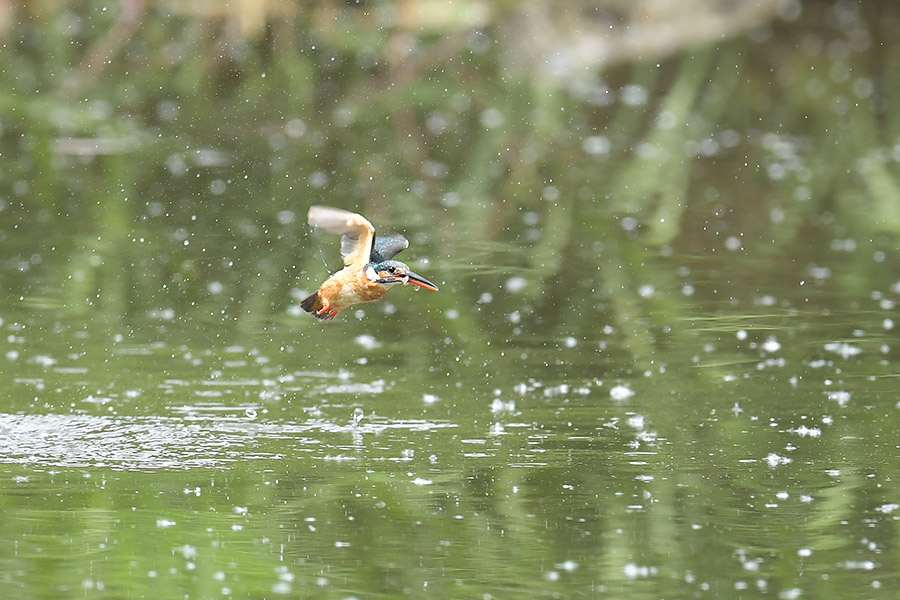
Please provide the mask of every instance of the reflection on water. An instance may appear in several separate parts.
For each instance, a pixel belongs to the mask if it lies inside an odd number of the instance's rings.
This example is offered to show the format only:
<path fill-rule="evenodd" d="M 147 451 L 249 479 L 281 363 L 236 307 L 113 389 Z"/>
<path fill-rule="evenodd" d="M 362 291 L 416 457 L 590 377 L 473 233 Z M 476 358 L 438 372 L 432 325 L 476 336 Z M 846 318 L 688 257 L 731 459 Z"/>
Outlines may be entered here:
<path fill-rule="evenodd" d="M 10 362 L 31 368 L 4 390 L 53 409 L 0 413 L 0 457 L 7 475 L 0 490 L 12 515 L 6 534 L 14 548 L 3 561 L 17 590 L 42 589 L 35 579 L 77 546 L 80 554 L 55 572 L 61 590 L 195 589 L 200 596 L 311 593 L 343 597 L 373 588 L 423 590 L 446 596 L 480 594 L 640 594 L 661 585 L 681 595 L 792 596 L 823 593 L 841 579 L 875 592 L 896 590 L 897 578 L 887 561 L 896 522 L 892 431 L 898 418 L 892 380 L 883 377 L 894 365 L 881 314 L 830 315 L 823 326 L 812 327 L 820 313 L 785 316 L 764 308 L 758 316 L 739 314 L 673 324 L 652 365 L 631 374 L 611 363 L 612 343 L 599 355 L 575 351 L 593 343 L 584 335 L 572 346 L 564 335 L 503 348 L 516 356 L 517 368 L 499 360 L 490 374 L 477 361 L 460 362 L 449 382 L 436 381 L 432 372 L 389 368 L 380 351 L 404 356 L 388 335 L 378 350 L 355 343 L 362 320 L 342 341 L 348 367 L 298 370 L 295 352 L 280 352 L 261 336 L 238 345 L 193 349 L 133 340 L 124 351 L 110 353 L 106 336 L 83 335 L 77 359 L 55 349 L 56 337 L 38 335 Z M 560 351 L 573 360 L 547 367 L 546 361 Z M 339 343 L 342 329 L 327 329 L 333 343 Z"/>
<path fill-rule="evenodd" d="M 610 2 L 558 11 L 553 5 L 416 2 L 402 3 L 233 3 L 201 13 L 182 7 L 164 15 L 139 2 L 0 6 L 8 62 L 0 77 L 0 447 L 0 582 L 9 597 L 325 597 L 896 598 L 898 591 L 897 328 L 900 285 L 897 82 L 899 8 L 890 3 L 819 2 L 690 3 Z M 304 215 L 314 202 L 358 210 L 380 227 L 409 236 L 420 268 L 442 289 L 439 294 L 396 293 L 324 325 L 302 313 L 297 302 L 339 265 L 334 240 L 310 233 Z"/>
<path fill-rule="evenodd" d="M 522 303 L 521 291 L 480 304 L 493 326 L 466 340 L 454 321 L 425 312 L 418 336 L 384 325 L 390 315 L 376 310 L 331 328 L 288 320 L 238 336 L 222 337 L 202 322 L 180 320 L 176 332 L 148 316 L 130 330 L 67 314 L 28 307 L 3 313 L 8 346 L 3 393 L 9 408 L 0 415 L 0 493 L 10 514 L 4 567 L 18 590 L 42 590 L 50 570 L 59 579 L 57 590 L 195 590 L 199 596 L 290 594 L 314 590 L 330 597 L 362 596 L 366 590 L 423 590 L 440 595 L 644 595 L 647 589 L 687 596 L 789 597 L 826 595 L 842 584 L 889 598 L 899 585 L 890 561 L 898 511 L 893 435 L 898 423 L 894 321 L 900 289 L 888 263 L 872 291 L 837 290 L 829 282 L 850 272 L 839 256 L 819 261 L 830 277 L 817 284 L 782 286 L 766 265 L 746 263 L 736 278 L 734 256 L 686 259 L 678 255 L 654 258 L 659 273 L 690 265 L 678 281 L 659 280 L 624 322 L 604 318 L 587 330 L 535 310 L 509 311 Z"/>

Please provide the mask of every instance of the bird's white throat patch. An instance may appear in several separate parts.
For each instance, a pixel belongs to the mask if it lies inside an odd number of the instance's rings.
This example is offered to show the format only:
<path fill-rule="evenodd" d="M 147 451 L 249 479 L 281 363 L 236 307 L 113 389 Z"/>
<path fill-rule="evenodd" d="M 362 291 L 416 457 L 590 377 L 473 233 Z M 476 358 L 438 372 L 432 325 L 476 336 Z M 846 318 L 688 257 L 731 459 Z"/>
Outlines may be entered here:
<path fill-rule="evenodd" d="M 371 264 L 368 264 L 365 269 L 365 273 L 367 277 L 370 281 L 375 281 L 379 278 L 378 275 Z"/>

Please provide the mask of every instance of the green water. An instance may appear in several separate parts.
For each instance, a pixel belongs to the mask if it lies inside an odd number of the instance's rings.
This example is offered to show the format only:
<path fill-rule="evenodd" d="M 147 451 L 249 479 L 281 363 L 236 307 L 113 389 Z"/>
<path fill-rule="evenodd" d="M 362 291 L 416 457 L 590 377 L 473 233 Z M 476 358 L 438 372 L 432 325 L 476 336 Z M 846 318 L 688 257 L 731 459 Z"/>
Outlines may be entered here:
<path fill-rule="evenodd" d="M 900 123 L 897 118 L 900 9 L 889 3 L 789 3 L 715 43 L 604 63 L 562 76 L 524 50 L 518 35 L 534 16 L 516 5 L 445 12 L 390 12 L 391 3 L 356 7 L 340 3 L 261 13 L 263 26 L 234 8 L 215 15 L 93 2 L 70 8 L 36 4 L 7 10 L 0 73 L 0 464 L 0 580 L 7 598 L 895 598 L 899 589 L 900 489 L 898 309 L 900 298 Z M 404 232 L 412 246 L 398 257 L 441 288 L 438 293 L 403 287 L 324 324 L 299 310 L 298 302 L 340 265 L 338 238 L 305 225 L 311 203 L 359 210 L 382 232 Z M 553 15 L 542 42 L 575 53 L 580 37 L 564 15 Z"/>

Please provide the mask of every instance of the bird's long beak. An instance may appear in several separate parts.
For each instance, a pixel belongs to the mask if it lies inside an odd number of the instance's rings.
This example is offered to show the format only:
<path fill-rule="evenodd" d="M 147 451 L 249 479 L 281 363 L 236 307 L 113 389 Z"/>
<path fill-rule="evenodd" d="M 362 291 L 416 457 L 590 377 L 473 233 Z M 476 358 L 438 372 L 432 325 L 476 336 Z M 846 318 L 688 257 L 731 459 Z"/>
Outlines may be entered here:
<path fill-rule="evenodd" d="M 428 289 L 434 291 L 438 291 L 438 288 L 431 282 L 423 277 L 410 271 L 406 275 L 407 281 L 404 282 Z"/>

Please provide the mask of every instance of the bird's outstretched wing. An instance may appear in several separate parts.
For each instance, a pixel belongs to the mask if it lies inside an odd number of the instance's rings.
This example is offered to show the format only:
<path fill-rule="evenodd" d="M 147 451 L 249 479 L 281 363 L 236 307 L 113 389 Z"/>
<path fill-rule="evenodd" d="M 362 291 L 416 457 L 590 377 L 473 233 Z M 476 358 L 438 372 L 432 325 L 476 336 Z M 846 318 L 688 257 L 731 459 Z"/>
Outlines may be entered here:
<path fill-rule="evenodd" d="M 321 206 L 311 206 L 308 213 L 308 223 L 312 226 L 321 228 L 332 233 L 341 235 L 341 253 L 345 266 L 355 265 L 364 266 L 370 262 L 375 236 L 375 230 L 371 223 L 361 215 L 336 208 Z"/>
<path fill-rule="evenodd" d="M 393 234 L 386 236 L 379 236 L 375 238 L 373 248 L 371 255 L 371 261 L 374 263 L 379 263 L 393 258 L 396 254 L 409 247 L 409 242 L 407 238 L 400 234 Z"/>

